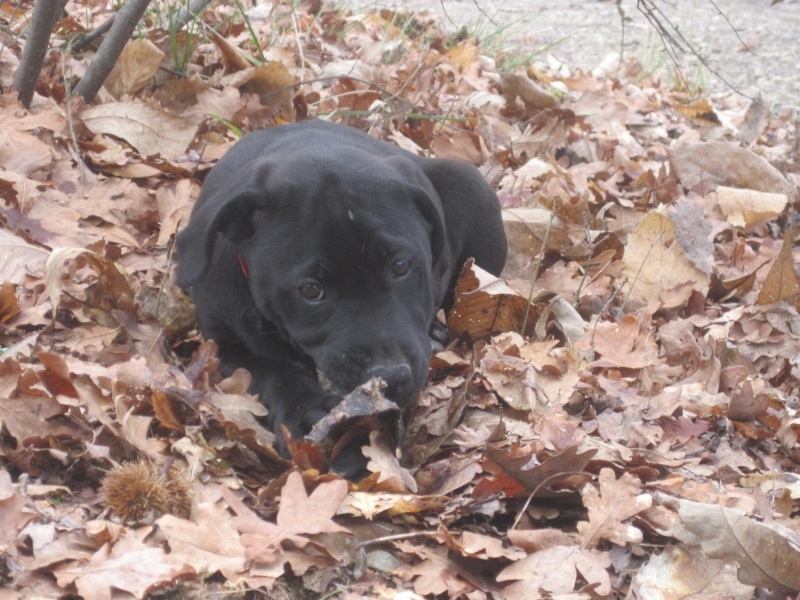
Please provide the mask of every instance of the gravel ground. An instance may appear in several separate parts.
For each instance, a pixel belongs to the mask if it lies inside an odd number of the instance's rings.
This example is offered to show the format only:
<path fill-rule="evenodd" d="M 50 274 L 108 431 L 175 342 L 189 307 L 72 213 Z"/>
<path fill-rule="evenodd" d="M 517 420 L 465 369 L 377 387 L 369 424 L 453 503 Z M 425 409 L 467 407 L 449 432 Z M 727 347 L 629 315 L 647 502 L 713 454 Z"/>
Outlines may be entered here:
<path fill-rule="evenodd" d="M 661 40 L 637 6 L 636 0 L 622 0 L 621 7 L 627 18 L 623 46 L 621 20 L 615 0 L 379 0 L 346 0 L 353 7 L 393 6 L 416 10 L 428 9 L 438 14 L 445 28 L 454 30 L 465 25 L 484 36 L 500 29 L 506 34 L 502 43 L 523 52 L 538 53 L 542 61 L 549 56 L 566 65 L 583 69 L 594 69 L 611 53 L 619 53 L 622 46 L 624 57 L 635 56 L 648 71 L 664 73 L 672 70 Z M 662 12 L 662 19 L 668 19 L 724 80 L 704 71 L 695 60 L 689 60 L 683 71 L 690 82 L 714 93 L 727 93 L 734 87 L 749 96 L 761 93 L 767 104 L 776 108 L 800 108 L 800 0 L 787 0 L 771 6 L 771 0 L 650 0 Z"/>

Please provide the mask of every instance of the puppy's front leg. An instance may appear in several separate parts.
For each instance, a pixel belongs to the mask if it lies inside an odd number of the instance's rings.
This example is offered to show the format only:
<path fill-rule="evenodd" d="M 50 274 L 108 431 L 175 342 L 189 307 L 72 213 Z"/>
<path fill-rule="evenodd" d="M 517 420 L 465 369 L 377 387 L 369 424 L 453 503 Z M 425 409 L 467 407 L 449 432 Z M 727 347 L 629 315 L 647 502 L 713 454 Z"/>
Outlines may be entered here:
<path fill-rule="evenodd" d="M 298 368 L 294 365 L 277 365 L 273 368 L 263 368 L 254 372 L 254 377 L 251 387 L 251 391 L 258 394 L 260 399 L 268 408 L 268 423 L 276 436 L 279 451 L 283 457 L 289 457 L 288 448 L 280 425 L 285 425 L 293 439 L 301 439 L 308 434 L 312 427 L 339 404 L 341 397 L 323 390 L 318 383 L 315 372 L 311 372 L 306 368 Z"/>

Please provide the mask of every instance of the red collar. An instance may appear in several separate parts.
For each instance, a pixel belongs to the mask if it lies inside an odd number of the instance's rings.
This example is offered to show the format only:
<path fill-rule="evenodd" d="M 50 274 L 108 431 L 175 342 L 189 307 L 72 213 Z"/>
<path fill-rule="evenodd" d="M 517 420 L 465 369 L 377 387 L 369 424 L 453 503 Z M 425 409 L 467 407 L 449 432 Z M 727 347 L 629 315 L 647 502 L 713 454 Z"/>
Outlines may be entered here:
<path fill-rule="evenodd" d="M 245 279 L 249 279 L 249 271 L 246 263 L 243 256 L 240 254 L 238 254 L 238 261 L 242 272 L 245 278 Z"/>

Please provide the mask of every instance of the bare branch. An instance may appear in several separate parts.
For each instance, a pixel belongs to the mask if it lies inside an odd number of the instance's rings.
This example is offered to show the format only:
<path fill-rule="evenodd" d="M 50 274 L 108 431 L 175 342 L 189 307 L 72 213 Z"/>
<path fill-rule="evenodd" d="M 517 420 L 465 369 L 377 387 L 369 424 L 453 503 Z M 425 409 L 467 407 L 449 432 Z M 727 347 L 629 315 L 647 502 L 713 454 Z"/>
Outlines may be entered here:
<path fill-rule="evenodd" d="M 176 30 L 182 29 L 184 27 L 192 20 L 201 14 L 202 12 L 213 0 L 190 0 L 186 5 L 182 6 L 174 21 L 174 26 Z"/>
<path fill-rule="evenodd" d="M 71 44 L 70 49 L 73 52 L 79 52 L 103 35 L 110 29 L 114 21 L 115 15 L 112 14 L 107 20 L 83 37 Z"/>
<path fill-rule="evenodd" d="M 75 88 L 75 94 L 83 96 L 87 103 L 92 101 L 115 64 L 125 45 L 129 40 L 139 20 L 149 4 L 150 0 L 127 0 L 123 6 L 117 13 L 108 34 L 95 55 L 84 76 Z"/>
<path fill-rule="evenodd" d="M 12 84 L 12 88 L 18 91 L 20 101 L 26 108 L 30 106 L 35 88 L 49 45 L 50 34 L 62 11 L 64 2 L 54 2 L 50 0 L 36 0 L 33 12 L 31 25 L 28 31 L 21 59 Z"/>

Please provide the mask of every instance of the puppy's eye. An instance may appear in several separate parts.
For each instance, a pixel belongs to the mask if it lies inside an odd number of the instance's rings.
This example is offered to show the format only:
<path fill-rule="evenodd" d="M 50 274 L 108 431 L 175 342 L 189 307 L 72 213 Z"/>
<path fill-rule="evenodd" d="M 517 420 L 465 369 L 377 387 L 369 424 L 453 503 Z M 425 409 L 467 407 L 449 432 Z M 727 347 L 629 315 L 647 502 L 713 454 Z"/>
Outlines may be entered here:
<path fill-rule="evenodd" d="M 315 302 L 322 300 L 325 296 L 324 289 L 318 283 L 309 282 L 300 286 L 299 290 L 301 295 L 308 301 Z"/>
<path fill-rule="evenodd" d="M 398 278 L 402 277 L 408 273 L 410 269 L 410 260 L 403 258 L 394 261 L 391 267 L 392 273 L 394 277 Z"/>

